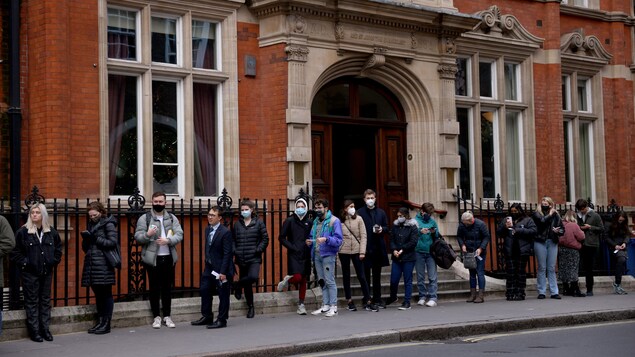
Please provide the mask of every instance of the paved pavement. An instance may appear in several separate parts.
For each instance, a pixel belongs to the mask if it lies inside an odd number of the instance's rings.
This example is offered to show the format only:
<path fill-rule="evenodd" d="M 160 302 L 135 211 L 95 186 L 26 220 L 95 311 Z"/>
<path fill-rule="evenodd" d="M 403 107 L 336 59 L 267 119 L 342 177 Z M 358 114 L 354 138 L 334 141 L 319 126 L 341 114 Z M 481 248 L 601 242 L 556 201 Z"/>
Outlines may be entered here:
<path fill-rule="evenodd" d="M 183 356 L 196 357 L 222 355 L 259 356 L 280 356 L 397 342 L 423 340 L 439 340 L 457 337 L 545 327 L 562 326 L 596 322 L 635 319 L 635 291 L 627 295 L 597 294 L 593 297 L 538 300 L 534 298 L 518 302 L 488 299 L 482 304 L 459 302 L 440 302 L 436 308 L 422 307 L 414 304 L 410 311 L 400 311 L 398 302 L 379 312 L 350 312 L 341 307 L 338 316 L 332 318 L 311 316 L 299 316 L 294 313 L 271 315 L 258 315 L 253 320 L 242 317 L 230 318 L 227 329 L 209 330 L 180 322 L 174 330 L 163 327 L 157 331 L 148 326 L 114 329 L 110 334 L 98 336 L 81 333 L 56 335 L 54 342 L 36 343 L 25 339 L 0 343 L 0 356 L 6 357 L 23 356 L 35 357 L 112 356 Z"/>

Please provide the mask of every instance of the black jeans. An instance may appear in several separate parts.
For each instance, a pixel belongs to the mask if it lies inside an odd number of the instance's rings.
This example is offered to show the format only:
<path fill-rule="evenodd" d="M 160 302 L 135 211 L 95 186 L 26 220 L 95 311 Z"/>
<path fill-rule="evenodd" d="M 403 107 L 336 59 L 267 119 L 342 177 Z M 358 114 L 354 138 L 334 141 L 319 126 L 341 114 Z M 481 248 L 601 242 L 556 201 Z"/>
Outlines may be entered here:
<path fill-rule="evenodd" d="M 253 306 L 253 294 L 252 285 L 258 281 L 258 277 L 260 269 L 261 263 L 250 263 L 246 264 L 239 264 L 239 279 L 236 284 L 236 287 L 243 290 L 245 295 L 246 301 L 248 306 Z"/>
<path fill-rule="evenodd" d="M 111 318 L 113 313 L 114 303 L 112 292 L 112 285 L 107 285 L 102 284 L 98 285 L 92 285 L 91 288 L 95 294 L 96 302 L 96 306 L 97 312 L 99 317 Z"/>
<path fill-rule="evenodd" d="M 582 246 L 580 253 L 580 265 L 584 270 L 585 279 L 586 287 L 587 292 L 593 292 L 594 279 L 593 270 L 595 263 L 595 259 L 598 251 L 598 247 Z"/>
<path fill-rule="evenodd" d="M 36 275 L 26 272 L 21 272 L 24 297 L 24 303 L 27 320 L 28 331 L 30 336 L 49 330 L 51 308 L 50 299 L 51 293 L 52 273 L 41 275 Z"/>
<path fill-rule="evenodd" d="M 350 300 L 352 295 L 350 281 L 351 275 L 350 262 L 352 261 L 356 274 L 356 275 L 361 287 L 363 295 L 363 303 L 366 304 L 370 300 L 370 296 L 368 284 L 366 278 L 364 266 L 362 260 L 360 260 L 359 254 L 341 254 L 340 252 L 339 257 L 342 268 L 342 273 L 343 285 L 346 299 Z"/>
<path fill-rule="evenodd" d="M 367 255 L 364 262 L 364 272 L 370 289 L 371 278 L 372 280 L 372 299 L 374 303 L 381 303 L 381 273 L 382 267 L 381 258 L 377 257 L 372 257 Z"/>
<path fill-rule="evenodd" d="M 615 284 L 620 285 L 622 280 L 622 276 L 625 274 L 627 267 L 627 259 L 625 255 L 618 255 L 612 254 L 614 255 L 613 259 L 615 262 Z"/>
<path fill-rule="evenodd" d="M 161 316 L 159 302 L 161 302 L 163 313 L 163 317 L 171 316 L 171 299 L 172 287 L 174 280 L 174 265 L 171 255 L 164 256 L 156 256 L 156 266 L 152 266 L 146 265 L 146 269 L 148 273 L 150 296 L 150 302 L 152 313 L 154 317 Z"/>

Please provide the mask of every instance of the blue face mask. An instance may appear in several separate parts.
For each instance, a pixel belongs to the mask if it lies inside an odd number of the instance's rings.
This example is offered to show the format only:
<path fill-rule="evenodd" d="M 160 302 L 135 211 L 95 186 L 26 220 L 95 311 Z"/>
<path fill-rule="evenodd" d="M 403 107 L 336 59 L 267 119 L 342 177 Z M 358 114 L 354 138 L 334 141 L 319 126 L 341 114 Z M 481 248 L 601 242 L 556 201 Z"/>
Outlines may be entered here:
<path fill-rule="evenodd" d="M 243 218 L 247 218 L 251 217 L 252 214 L 250 210 L 243 210 L 245 211 L 241 211 L 241 214 Z"/>
<path fill-rule="evenodd" d="M 307 211 L 306 208 L 299 207 L 295 209 L 295 211 L 296 215 L 300 216 L 304 216 L 305 215 Z"/>

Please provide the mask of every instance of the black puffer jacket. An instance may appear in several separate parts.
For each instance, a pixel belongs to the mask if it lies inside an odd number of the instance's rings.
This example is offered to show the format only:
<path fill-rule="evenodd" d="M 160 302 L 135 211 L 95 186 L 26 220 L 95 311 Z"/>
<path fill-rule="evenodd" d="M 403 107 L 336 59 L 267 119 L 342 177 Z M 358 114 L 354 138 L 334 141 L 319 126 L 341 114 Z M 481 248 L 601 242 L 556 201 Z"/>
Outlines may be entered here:
<path fill-rule="evenodd" d="M 558 214 L 550 215 L 545 216 L 538 212 L 534 212 L 532 217 L 537 227 L 537 234 L 535 240 L 538 242 L 544 243 L 548 239 L 557 244 L 559 241 L 560 236 L 564 235 L 564 227 L 561 220 L 560 216 Z M 557 233 L 553 231 L 553 228 L 559 228 Z"/>
<path fill-rule="evenodd" d="M 392 261 L 407 262 L 416 261 L 415 249 L 418 241 L 418 227 L 416 221 L 413 219 L 408 219 L 401 225 L 396 219 L 390 232 L 391 237 L 390 244 L 391 252 L 403 250 L 399 257 L 392 256 Z"/>
<path fill-rule="evenodd" d="M 85 254 L 81 286 L 103 285 L 111 285 L 115 284 L 115 273 L 114 268 L 110 267 L 103 252 L 115 249 L 118 243 L 117 236 L 117 220 L 112 216 L 107 217 L 103 217 L 97 222 L 89 221 L 87 229 L 91 234 L 92 237 L 82 239 L 82 248 Z"/>
<path fill-rule="evenodd" d="M 262 263 L 262 253 L 267 248 L 269 239 L 265 224 L 260 219 L 253 217 L 247 227 L 245 224 L 244 219 L 241 218 L 234 226 L 234 238 L 233 240 L 236 263 L 240 265 L 254 263 Z"/>
<path fill-rule="evenodd" d="M 306 214 L 301 220 L 296 214 L 294 214 L 286 219 L 283 225 L 278 239 L 283 246 L 288 249 L 287 256 L 287 273 L 290 275 L 297 274 L 301 274 L 306 276 L 310 275 L 311 259 L 310 249 L 306 244 L 306 239 L 308 239 L 312 227 L 312 223 Z"/>
<path fill-rule="evenodd" d="M 518 255 L 525 256 L 531 255 L 533 248 L 533 242 L 537 232 L 536 226 L 533 220 L 529 217 L 526 216 L 514 221 L 512 231 L 506 227 L 506 218 L 502 219 L 497 228 L 497 237 L 504 237 L 504 243 L 505 253 L 507 257 L 518 256 Z"/>

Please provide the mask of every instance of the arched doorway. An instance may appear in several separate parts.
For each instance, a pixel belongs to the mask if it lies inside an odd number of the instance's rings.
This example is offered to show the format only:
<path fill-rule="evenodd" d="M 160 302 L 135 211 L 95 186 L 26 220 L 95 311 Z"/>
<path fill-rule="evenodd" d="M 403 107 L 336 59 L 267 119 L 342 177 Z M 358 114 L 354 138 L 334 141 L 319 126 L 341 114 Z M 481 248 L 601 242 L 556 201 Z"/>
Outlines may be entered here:
<path fill-rule="evenodd" d="M 359 208 L 362 204 L 362 194 L 365 189 L 372 188 L 378 192 L 378 205 L 386 210 L 392 218 L 396 210 L 407 197 L 406 151 L 405 132 L 406 125 L 403 108 L 397 99 L 387 88 L 376 82 L 366 78 L 350 77 L 342 77 L 328 83 L 319 90 L 312 103 L 312 156 L 313 188 L 315 194 L 330 199 L 333 212 L 339 213 L 343 199 L 353 199 Z"/>

